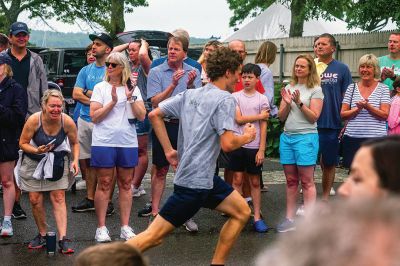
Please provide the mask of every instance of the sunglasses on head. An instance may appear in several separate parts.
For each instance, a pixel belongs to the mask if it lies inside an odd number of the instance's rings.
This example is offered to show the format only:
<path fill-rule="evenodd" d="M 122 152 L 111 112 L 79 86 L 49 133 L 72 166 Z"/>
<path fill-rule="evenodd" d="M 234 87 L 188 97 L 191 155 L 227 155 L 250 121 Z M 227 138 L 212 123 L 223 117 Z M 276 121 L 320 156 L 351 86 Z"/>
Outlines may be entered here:
<path fill-rule="evenodd" d="M 115 68 L 120 64 L 107 62 L 105 64 L 107 68 L 111 65 L 112 68 Z"/>

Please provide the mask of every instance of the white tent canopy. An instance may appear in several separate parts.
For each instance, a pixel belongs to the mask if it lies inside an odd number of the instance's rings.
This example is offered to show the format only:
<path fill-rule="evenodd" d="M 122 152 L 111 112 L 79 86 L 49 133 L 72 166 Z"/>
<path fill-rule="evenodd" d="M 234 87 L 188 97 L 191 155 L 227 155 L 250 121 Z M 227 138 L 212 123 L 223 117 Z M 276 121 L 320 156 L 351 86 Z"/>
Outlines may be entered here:
<path fill-rule="evenodd" d="M 258 40 L 280 38 L 289 37 L 289 33 L 291 20 L 291 10 L 280 4 L 274 3 L 253 20 L 234 33 L 225 40 L 225 42 L 237 39 L 246 40 Z M 347 30 L 347 23 L 339 19 L 332 21 L 328 21 L 321 19 L 304 22 L 303 36 L 315 36 L 324 33 L 336 34 L 343 33 L 353 33 L 362 32 L 362 29 L 355 29 Z"/>

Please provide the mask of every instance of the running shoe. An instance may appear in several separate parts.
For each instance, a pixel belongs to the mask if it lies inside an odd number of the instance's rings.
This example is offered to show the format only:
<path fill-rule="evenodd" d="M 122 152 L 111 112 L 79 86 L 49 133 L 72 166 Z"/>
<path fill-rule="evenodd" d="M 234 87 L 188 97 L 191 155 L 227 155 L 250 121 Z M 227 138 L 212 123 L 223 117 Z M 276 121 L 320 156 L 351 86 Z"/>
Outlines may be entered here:
<path fill-rule="evenodd" d="M 296 230 L 295 222 L 292 220 L 288 220 L 290 219 L 285 218 L 285 220 L 277 226 L 277 231 L 280 233 L 282 233 Z"/>
<path fill-rule="evenodd" d="M 100 228 L 97 228 L 96 231 L 95 240 L 100 243 L 107 242 L 111 242 L 111 238 L 110 238 L 108 229 L 104 226 Z"/>
<path fill-rule="evenodd" d="M 9 237 L 13 236 L 13 229 L 12 224 L 10 220 L 3 220 L 1 231 L 0 235 L 3 237 Z"/>
<path fill-rule="evenodd" d="M 335 196 L 336 194 L 336 193 L 333 187 L 331 187 L 329 195 L 331 196 Z"/>
<path fill-rule="evenodd" d="M 63 254 L 69 254 L 74 253 L 74 248 L 73 250 L 70 246 L 71 240 L 66 238 L 66 236 L 65 236 L 62 238 L 63 239 L 58 241 L 59 249 L 59 251 Z"/>
<path fill-rule="evenodd" d="M 304 216 L 305 214 L 305 212 L 304 205 L 301 205 L 296 211 L 296 215 L 299 216 Z"/>
<path fill-rule="evenodd" d="M 151 203 L 146 203 L 145 207 L 142 209 L 138 211 L 138 216 L 141 217 L 147 217 L 151 215 L 152 213 L 152 207 Z"/>
<path fill-rule="evenodd" d="M 72 207 L 72 212 L 86 212 L 93 211 L 95 210 L 94 201 L 92 200 L 87 199 L 89 198 L 84 198 L 80 203 L 79 201 L 78 205 Z"/>
<path fill-rule="evenodd" d="M 41 236 L 40 233 L 32 240 L 31 240 L 29 244 L 28 243 L 28 248 L 31 249 L 39 249 L 44 247 L 45 245 L 46 247 L 46 238 L 45 236 Z"/>
<path fill-rule="evenodd" d="M 199 228 L 198 230 L 198 225 L 194 222 L 193 218 L 191 218 L 185 222 L 184 225 L 187 231 L 192 232 L 198 232 Z"/>
<path fill-rule="evenodd" d="M 125 225 L 126 226 L 122 226 L 121 229 L 120 238 L 127 240 L 128 240 L 136 236 L 136 234 L 135 234 L 133 229 L 129 226 Z"/>
<path fill-rule="evenodd" d="M 255 231 L 260 233 L 264 233 L 268 231 L 269 229 L 269 228 L 266 224 L 262 219 L 259 220 L 254 222 L 253 226 Z"/>
<path fill-rule="evenodd" d="M 23 210 L 18 202 L 15 202 L 13 208 L 12 213 L 12 217 L 15 219 L 26 219 L 27 217 L 27 216 L 24 210 Z"/>

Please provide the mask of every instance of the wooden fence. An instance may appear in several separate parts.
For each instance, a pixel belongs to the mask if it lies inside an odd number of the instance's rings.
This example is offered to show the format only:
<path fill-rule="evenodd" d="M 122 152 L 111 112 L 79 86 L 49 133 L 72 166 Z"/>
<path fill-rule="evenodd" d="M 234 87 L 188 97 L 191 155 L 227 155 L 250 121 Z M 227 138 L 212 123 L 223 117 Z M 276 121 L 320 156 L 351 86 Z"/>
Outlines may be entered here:
<path fill-rule="evenodd" d="M 379 57 L 388 53 L 387 46 L 389 36 L 392 31 L 386 31 L 382 32 L 364 33 L 334 35 L 338 43 L 338 47 L 334 57 L 339 60 L 348 65 L 352 74 L 353 78 L 357 79 L 359 77 L 358 70 L 358 61 L 361 56 L 368 53 L 372 53 Z M 313 49 L 312 49 L 314 37 L 296 37 L 290 38 L 269 39 L 277 45 L 278 49 L 277 56 L 275 62 L 271 67 L 275 80 L 280 81 L 291 76 L 292 67 L 295 59 L 299 54 L 308 53 L 313 55 Z M 264 40 L 259 40 L 255 41 L 246 41 L 246 49 L 248 53 L 246 60 L 246 62 L 254 62 L 255 55 L 259 47 Z M 192 47 L 198 48 L 202 46 L 197 45 Z"/>

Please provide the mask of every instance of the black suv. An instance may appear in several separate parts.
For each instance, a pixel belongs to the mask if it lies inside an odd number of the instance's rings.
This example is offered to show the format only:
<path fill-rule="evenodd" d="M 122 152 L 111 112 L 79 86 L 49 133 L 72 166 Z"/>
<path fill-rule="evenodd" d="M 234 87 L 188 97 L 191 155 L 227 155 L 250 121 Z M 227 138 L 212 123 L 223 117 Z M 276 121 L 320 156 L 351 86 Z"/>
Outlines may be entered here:
<path fill-rule="evenodd" d="M 53 82 L 60 86 L 61 89 L 66 100 L 67 113 L 71 114 L 75 105 L 75 102 L 72 98 L 72 93 L 76 80 L 78 74 L 82 67 L 86 66 L 86 59 L 85 48 L 55 48 L 53 49 L 48 49 L 42 50 L 39 54 L 43 61 L 45 68 L 48 80 Z"/>

